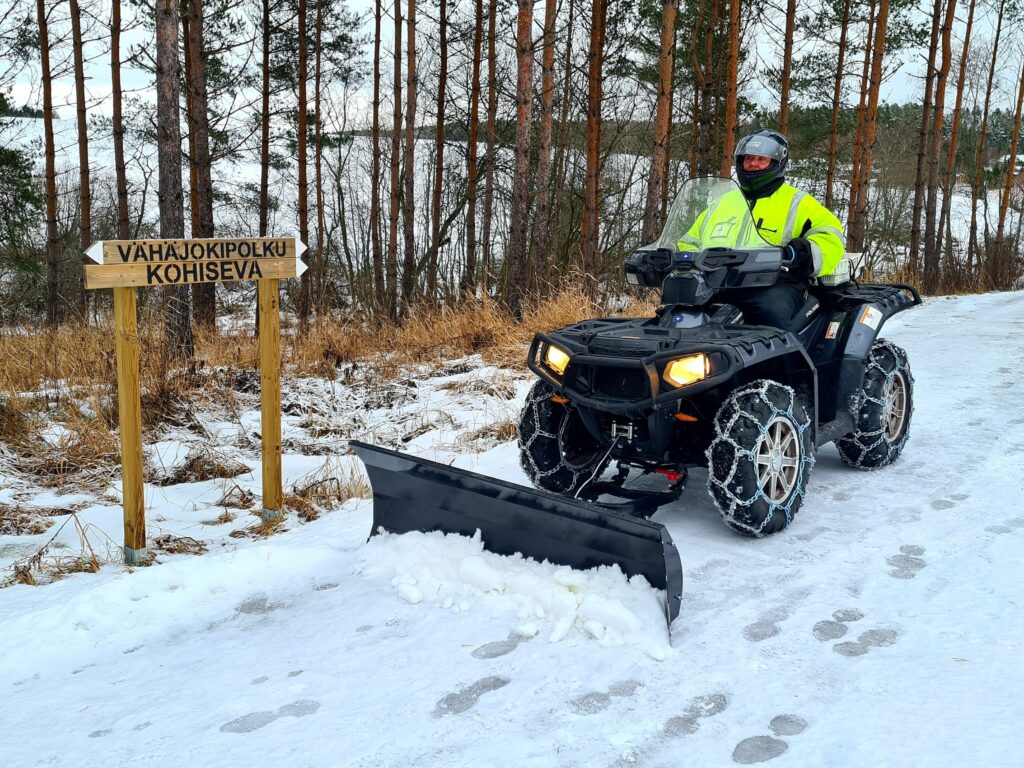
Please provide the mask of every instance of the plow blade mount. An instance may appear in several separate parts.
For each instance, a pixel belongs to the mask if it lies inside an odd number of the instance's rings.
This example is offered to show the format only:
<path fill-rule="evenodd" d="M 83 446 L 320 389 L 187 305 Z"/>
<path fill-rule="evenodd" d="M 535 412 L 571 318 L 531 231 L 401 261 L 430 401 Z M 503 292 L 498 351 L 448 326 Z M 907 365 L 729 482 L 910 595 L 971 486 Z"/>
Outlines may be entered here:
<path fill-rule="evenodd" d="M 382 530 L 398 534 L 413 531 L 454 533 L 472 537 L 479 529 L 485 550 L 504 555 L 519 553 L 527 557 L 582 570 L 615 563 L 627 576 L 642 575 L 654 588 L 666 590 L 666 617 L 669 624 L 678 616 L 683 584 L 681 561 L 667 529 L 663 525 L 610 510 L 595 504 L 578 501 L 353 440 L 350 445 L 365 465 L 373 491 L 373 525 L 371 536 Z"/>

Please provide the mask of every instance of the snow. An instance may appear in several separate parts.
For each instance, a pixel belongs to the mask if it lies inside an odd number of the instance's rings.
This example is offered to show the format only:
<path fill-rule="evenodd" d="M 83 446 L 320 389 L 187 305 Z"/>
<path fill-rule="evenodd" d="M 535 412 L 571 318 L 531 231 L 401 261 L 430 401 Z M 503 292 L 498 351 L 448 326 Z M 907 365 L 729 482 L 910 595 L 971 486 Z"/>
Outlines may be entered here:
<path fill-rule="evenodd" d="M 16 585 L 0 592 L 0 763 L 12 766 L 419 766 L 720 766 L 769 760 L 772 766 L 1022 765 L 1024 616 L 1022 612 L 1024 405 L 1024 292 L 932 300 L 887 322 L 883 334 L 908 350 L 915 377 L 916 408 L 907 449 L 895 466 L 868 474 L 845 468 L 831 446 L 820 450 L 804 506 L 789 530 L 764 540 L 744 540 L 725 528 L 704 492 L 704 474 L 696 471 L 682 500 L 658 514 L 680 549 L 686 574 L 682 613 L 668 636 L 659 592 L 610 568 L 585 573 L 485 552 L 474 539 L 436 534 L 381 535 L 370 538 L 371 503 L 353 500 L 309 523 L 294 521 L 268 539 L 229 537 L 253 518 L 240 509 L 234 523 L 214 524 L 219 496 L 234 483 L 259 495 L 258 446 L 249 444 L 259 400 L 239 394 L 237 419 L 204 405 L 203 420 L 214 443 L 255 470 L 235 478 L 145 488 L 151 536 L 158 528 L 205 541 L 205 555 L 161 555 L 152 567 L 129 569 L 114 564 L 38 587 Z M 459 438 L 469 430 L 515 415 L 531 380 L 469 361 L 409 378 L 415 385 L 375 394 L 335 381 L 285 379 L 285 401 L 299 404 L 284 421 L 286 489 L 330 460 L 349 468 L 359 462 L 342 454 L 348 437 L 383 441 L 416 454 L 523 483 L 514 442 L 489 446 Z M 120 542 L 119 495 L 61 495 L 0 476 L 0 502 L 83 503 L 80 520 Z M 154 461 L 175 467 L 198 437 L 172 431 L 149 449 Z M 55 529 L 39 536 L 0 536 L 0 566 L 43 545 Z M 510 382 L 511 400 L 457 387 L 500 377 Z M 68 526 L 59 537 L 70 550 L 78 545 Z"/>

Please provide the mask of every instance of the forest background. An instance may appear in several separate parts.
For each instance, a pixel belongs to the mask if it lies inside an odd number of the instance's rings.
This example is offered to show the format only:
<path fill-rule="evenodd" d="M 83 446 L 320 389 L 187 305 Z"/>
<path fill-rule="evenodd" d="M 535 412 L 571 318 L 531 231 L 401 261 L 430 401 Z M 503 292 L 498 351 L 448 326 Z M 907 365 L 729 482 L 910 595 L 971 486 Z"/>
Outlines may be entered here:
<path fill-rule="evenodd" d="M 655 239 L 673 194 L 688 177 L 729 173 L 736 138 L 759 126 L 782 130 L 791 140 L 790 178 L 834 210 L 846 224 L 849 252 L 864 252 L 867 275 L 913 283 L 929 293 L 1002 290 L 1021 286 L 1024 183 L 1017 157 L 1024 95 L 1024 9 L 1019 0 L 699 0 L 681 5 L 677 0 L 451 0 L 351 3 L 323 0 L 13 0 L 0 13 L 0 324 L 105 323 L 110 298 L 83 289 L 83 253 L 93 241 L 117 238 L 297 235 L 307 244 L 310 269 L 283 297 L 303 333 L 320 320 L 367 328 L 402 325 L 413 314 L 484 304 L 517 318 L 567 288 L 603 305 L 626 292 L 621 266 L 628 252 Z M 253 307 L 252 285 L 186 286 L 141 292 L 141 305 L 156 317 L 174 354 L 194 355 L 193 328 L 215 329 L 218 318 Z"/>

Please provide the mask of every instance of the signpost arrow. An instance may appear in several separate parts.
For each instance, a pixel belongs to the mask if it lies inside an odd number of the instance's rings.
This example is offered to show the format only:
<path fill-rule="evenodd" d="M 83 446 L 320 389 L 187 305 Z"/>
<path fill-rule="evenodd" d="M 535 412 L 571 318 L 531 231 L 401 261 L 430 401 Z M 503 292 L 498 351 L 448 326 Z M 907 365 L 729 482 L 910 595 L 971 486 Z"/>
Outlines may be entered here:
<path fill-rule="evenodd" d="M 89 259 L 98 264 L 103 264 L 103 241 L 95 241 L 85 252 L 85 254 Z"/>
<path fill-rule="evenodd" d="M 297 264 L 296 265 L 296 277 L 301 276 L 308 268 L 306 264 L 302 260 L 302 255 L 308 250 L 306 244 L 302 242 L 298 234 L 295 235 L 295 248 Z"/>

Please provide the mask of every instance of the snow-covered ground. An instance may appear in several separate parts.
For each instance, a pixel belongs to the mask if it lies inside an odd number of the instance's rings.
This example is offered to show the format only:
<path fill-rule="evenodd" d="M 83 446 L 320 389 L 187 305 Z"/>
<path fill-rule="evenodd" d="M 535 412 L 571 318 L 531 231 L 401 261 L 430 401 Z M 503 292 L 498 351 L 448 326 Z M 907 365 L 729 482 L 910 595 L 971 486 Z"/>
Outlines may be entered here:
<path fill-rule="evenodd" d="M 212 524 L 224 509 L 216 503 L 232 483 L 259 493 L 256 400 L 242 394 L 235 417 L 211 408 L 201 418 L 210 437 L 175 432 L 150 449 L 151 462 L 169 472 L 184 461 L 189 443 L 203 439 L 257 471 L 234 479 L 146 487 L 151 536 L 164 530 L 208 543 L 205 556 L 159 554 L 157 565 L 128 571 L 116 564 L 40 587 L 14 586 L 0 591 L 0 764 L 7 766 L 612 766 L 722 766 L 771 760 L 772 766 L 1023 766 L 1024 520 L 1019 501 L 1024 495 L 1024 293 L 933 300 L 888 322 L 883 333 L 909 351 L 916 381 L 913 435 L 897 465 L 864 474 L 844 467 L 831 445 L 820 452 L 806 502 L 790 529 L 766 540 L 740 539 L 721 523 L 696 472 L 683 499 L 660 514 L 683 555 L 686 583 L 682 612 L 670 638 L 659 612 L 660 593 L 609 570 L 586 574 L 486 553 L 471 539 L 425 535 L 376 537 L 367 544 L 371 502 L 359 501 L 261 540 L 228 536 L 254 518 Z M 460 466 L 522 482 L 514 441 L 485 450 L 489 437 L 471 431 L 513 418 L 530 382 L 521 374 L 458 364 L 415 373 L 377 394 L 350 381 L 288 380 L 285 393 L 286 485 L 324 468 L 337 475 L 355 459 L 339 456 L 348 437 L 378 440 L 430 458 L 454 458 Z M 116 495 L 53 497 L 10 475 L 0 478 L 0 503 L 79 504 L 92 541 L 121 540 Z M 33 551 L 54 533 L 0 537 L 0 566 Z M 78 539 L 69 526 L 58 536 L 73 550 Z"/>

